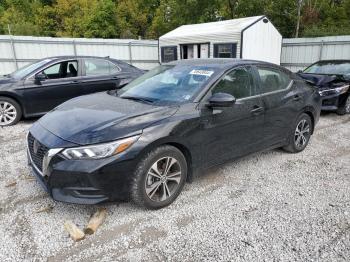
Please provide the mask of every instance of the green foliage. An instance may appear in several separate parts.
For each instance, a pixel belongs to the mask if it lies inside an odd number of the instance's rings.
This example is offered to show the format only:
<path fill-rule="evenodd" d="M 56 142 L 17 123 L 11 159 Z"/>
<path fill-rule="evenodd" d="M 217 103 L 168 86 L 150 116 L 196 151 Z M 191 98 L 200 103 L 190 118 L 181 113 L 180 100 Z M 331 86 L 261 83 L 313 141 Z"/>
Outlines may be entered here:
<path fill-rule="evenodd" d="M 0 34 L 7 34 L 9 25 L 13 35 L 34 35 L 72 37 L 121 38 L 156 38 L 181 25 L 260 15 L 264 14 L 268 16 L 284 37 L 293 37 L 295 33 L 297 20 L 297 4 L 299 0 L 0 0 Z M 299 35 L 312 37 L 329 35 L 350 34 L 350 0 L 302 0 Z"/>

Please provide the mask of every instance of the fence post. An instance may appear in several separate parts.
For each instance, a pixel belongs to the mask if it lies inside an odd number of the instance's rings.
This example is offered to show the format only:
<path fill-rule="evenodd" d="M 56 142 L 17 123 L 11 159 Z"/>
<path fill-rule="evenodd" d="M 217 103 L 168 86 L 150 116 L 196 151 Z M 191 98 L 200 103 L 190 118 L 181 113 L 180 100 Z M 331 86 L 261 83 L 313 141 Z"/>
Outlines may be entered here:
<path fill-rule="evenodd" d="M 322 60 L 323 51 L 324 41 L 323 39 L 321 42 L 319 55 L 319 59 L 317 60 Z"/>
<path fill-rule="evenodd" d="M 74 55 L 77 56 L 77 53 L 75 40 L 73 40 L 73 43 Z"/>
<path fill-rule="evenodd" d="M 129 42 L 129 46 L 128 44 L 129 50 L 129 62 L 132 66 L 132 47 L 131 43 L 133 42 Z"/>
<path fill-rule="evenodd" d="M 15 48 L 14 41 L 12 35 L 10 35 L 11 47 L 13 54 L 13 58 L 15 63 L 16 69 L 18 69 L 18 65 L 16 53 Z"/>

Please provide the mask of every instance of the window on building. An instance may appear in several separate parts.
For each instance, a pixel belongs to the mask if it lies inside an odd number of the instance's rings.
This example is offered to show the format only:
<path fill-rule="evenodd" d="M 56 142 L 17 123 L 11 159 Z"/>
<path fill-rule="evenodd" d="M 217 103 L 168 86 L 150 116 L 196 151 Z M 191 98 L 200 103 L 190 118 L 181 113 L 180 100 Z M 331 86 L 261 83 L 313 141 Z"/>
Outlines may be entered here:
<path fill-rule="evenodd" d="M 168 46 L 164 47 L 161 47 L 161 60 L 164 64 L 165 63 L 177 60 L 177 47 L 175 46 Z"/>
<path fill-rule="evenodd" d="M 214 57 L 217 58 L 236 58 L 237 56 L 237 44 L 235 43 L 227 43 L 223 44 L 214 44 Z"/>

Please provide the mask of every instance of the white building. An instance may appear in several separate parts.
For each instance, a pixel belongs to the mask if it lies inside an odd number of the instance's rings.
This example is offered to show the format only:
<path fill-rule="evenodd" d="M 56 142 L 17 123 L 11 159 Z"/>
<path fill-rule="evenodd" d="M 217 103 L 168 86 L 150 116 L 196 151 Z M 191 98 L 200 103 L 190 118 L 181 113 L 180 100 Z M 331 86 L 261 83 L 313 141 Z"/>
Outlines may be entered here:
<path fill-rule="evenodd" d="M 160 62 L 164 63 L 179 59 L 212 58 L 234 58 L 251 59 L 265 61 L 277 64 L 280 64 L 282 36 L 266 16 L 257 16 L 216 22 L 188 25 L 181 26 L 159 38 L 159 52 Z"/>

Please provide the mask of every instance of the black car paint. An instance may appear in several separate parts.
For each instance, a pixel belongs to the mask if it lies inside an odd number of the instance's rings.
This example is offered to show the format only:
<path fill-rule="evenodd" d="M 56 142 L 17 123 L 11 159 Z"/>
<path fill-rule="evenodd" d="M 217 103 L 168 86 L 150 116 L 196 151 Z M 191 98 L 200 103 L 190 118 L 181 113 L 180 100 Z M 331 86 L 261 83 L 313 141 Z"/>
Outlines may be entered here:
<path fill-rule="evenodd" d="M 343 94 L 338 94 L 333 91 L 336 88 L 346 85 L 350 85 L 350 79 L 346 79 L 343 75 L 329 74 L 318 74 L 310 73 L 298 72 L 298 75 L 305 80 L 319 89 L 319 92 L 323 92 L 322 99 L 322 105 L 321 109 L 324 111 L 335 111 L 344 105 L 347 99 L 350 95 L 350 90 Z M 310 67 L 318 63 L 323 62 L 334 62 L 339 63 L 344 62 L 349 63 L 349 60 L 325 60 L 323 61 L 319 61 L 309 66 Z"/>
<path fill-rule="evenodd" d="M 304 112 L 310 115 L 315 125 L 318 121 L 320 110 L 320 97 L 316 89 L 306 84 L 301 78 L 278 66 L 261 62 L 225 59 L 217 60 L 211 59 L 198 61 L 179 61 L 174 63 L 184 64 L 209 63 L 220 68 L 221 73 L 209 82 L 192 102 L 175 105 L 154 106 L 139 102 L 121 99 L 111 94 L 98 94 L 77 98 L 63 104 L 42 118 L 31 127 L 30 133 L 41 143 L 49 148 L 63 148 L 110 141 L 138 134 L 142 134 L 137 142 L 128 150 L 118 155 L 99 160 L 67 160 L 59 154 L 54 157 L 50 165 L 50 175 L 43 177 L 33 165 L 34 172 L 54 199 L 66 202 L 92 204 L 109 200 L 128 199 L 131 182 L 135 168 L 143 156 L 160 145 L 169 144 L 181 150 L 186 157 L 190 171 L 190 179 L 204 169 L 250 153 L 286 145 L 288 135 L 293 127 L 298 116 Z M 209 108 L 207 104 L 211 93 L 211 88 L 227 72 L 239 66 L 250 66 L 254 72 L 255 84 L 259 90 L 259 78 L 255 68 L 258 65 L 276 68 L 287 73 L 293 81 L 289 88 L 269 95 L 257 95 L 250 99 L 240 99 L 230 108 Z M 64 125 L 60 124 L 64 119 Z"/>
<path fill-rule="evenodd" d="M 0 79 L 0 95 L 11 98 L 18 102 L 22 109 L 24 117 L 32 117 L 41 116 L 60 104 L 72 98 L 82 95 L 116 89 L 121 87 L 144 73 L 144 71 L 120 61 L 109 58 L 86 56 L 62 56 L 60 57 L 45 58 L 51 60 L 31 73 L 20 79 L 15 79 L 8 76 Z M 56 79 L 47 79 L 44 81 L 39 81 L 35 79 L 35 75 L 50 66 L 65 61 L 78 61 L 78 76 Z M 120 72 L 108 75 L 84 76 L 84 59 L 101 59 L 106 60 L 114 64 L 121 69 Z"/>

